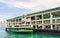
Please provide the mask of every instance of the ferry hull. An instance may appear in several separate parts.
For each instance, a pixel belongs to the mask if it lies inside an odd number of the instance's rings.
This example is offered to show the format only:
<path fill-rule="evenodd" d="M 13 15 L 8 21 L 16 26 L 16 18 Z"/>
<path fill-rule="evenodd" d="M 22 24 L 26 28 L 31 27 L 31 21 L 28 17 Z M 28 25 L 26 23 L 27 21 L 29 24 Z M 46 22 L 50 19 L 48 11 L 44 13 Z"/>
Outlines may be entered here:
<path fill-rule="evenodd" d="M 21 30 L 23 29 L 11 28 L 7 28 L 6 31 L 11 32 L 15 32 L 26 33 L 33 33 L 33 30 L 29 30 L 27 29 L 25 30 L 26 29 Z"/>

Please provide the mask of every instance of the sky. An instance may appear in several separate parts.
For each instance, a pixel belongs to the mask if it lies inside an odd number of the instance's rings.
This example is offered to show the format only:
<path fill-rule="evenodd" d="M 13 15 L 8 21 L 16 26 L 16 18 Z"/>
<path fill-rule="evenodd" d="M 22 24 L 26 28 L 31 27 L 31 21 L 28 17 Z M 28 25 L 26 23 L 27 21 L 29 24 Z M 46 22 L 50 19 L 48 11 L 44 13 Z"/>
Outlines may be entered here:
<path fill-rule="evenodd" d="M 4 21 L 4 20 L 18 16 L 20 16 L 24 14 L 34 13 L 35 12 L 45 10 L 57 7 L 60 7 L 60 0 L 0 0 L 0 21 Z"/>

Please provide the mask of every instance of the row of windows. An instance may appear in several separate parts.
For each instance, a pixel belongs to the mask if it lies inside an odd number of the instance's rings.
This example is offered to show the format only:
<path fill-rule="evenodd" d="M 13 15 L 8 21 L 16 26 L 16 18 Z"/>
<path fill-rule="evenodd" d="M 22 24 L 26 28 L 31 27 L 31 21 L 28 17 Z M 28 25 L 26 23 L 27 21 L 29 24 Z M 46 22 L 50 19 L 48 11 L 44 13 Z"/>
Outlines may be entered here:
<path fill-rule="evenodd" d="M 55 12 L 57 13 L 51 13 L 52 17 L 55 18 L 60 17 L 60 12 Z M 32 16 L 31 19 L 33 20 L 38 19 L 36 20 L 42 19 L 42 15 L 37 15 L 39 16 L 34 17 L 36 16 Z M 50 13 L 45 14 L 43 15 L 43 19 L 47 19 L 50 18 Z"/>
<path fill-rule="evenodd" d="M 46 14 L 44 14 L 43 17 L 45 19 L 50 18 L 50 13 Z M 36 15 L 36 20 L 42 19 L 42 15 L 38 15 L 37 17 Z M 32 15 L 31 20 L 35 20 L 35 16 L 33 16 Z"/>
<path fill-rule="evenodd" d="M 42 22 L 43 21 L 36 21 L 38 22 L 33 21 L 32 24 L 42 24 Z M 52 19 L 52 23 L 60 23 L 60 19 L 55 20 L 57 21 L 53 20 Z M 45 24 L 50 24 L 50 20 L 46 20 L 44 21 L 43 22 Z"/>
<path fill-rule="evenodd" d="M 42 22 L 43 21 L 34 21 L 32 22 L 31 23 L 33 24 L 42 24 Z M 54 23 L 60 23 L 60 19 L 55 20 L 57 21 L 53 20 L 51 21 Z M 44 21 L 43 22 L 45 24 L 50 24 L 50 20 L 46 20 Z M 25 22 L 24 20 L 21 24 L 25 24 Z M 27 22 L 26 23 L 27 24 L 31 24 L 29 23 L 31 22 Z M 10 24 L 10 23 L 9 22 L 9 24 Z"/>

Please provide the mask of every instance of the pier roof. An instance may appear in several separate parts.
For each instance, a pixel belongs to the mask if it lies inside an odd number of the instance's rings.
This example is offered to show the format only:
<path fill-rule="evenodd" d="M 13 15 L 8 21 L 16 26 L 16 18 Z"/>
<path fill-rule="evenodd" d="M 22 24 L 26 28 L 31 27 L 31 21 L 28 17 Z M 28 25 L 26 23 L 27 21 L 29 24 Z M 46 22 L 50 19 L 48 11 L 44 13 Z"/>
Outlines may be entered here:
<path fill-rule="evenodd" d="M 57 8 L 54 8 L 42 11 L 36 12 L 31 14 L 27 14 L 27 16 L 31 15 L 36 14 L 47 12 L 58 10 L 60 10 L 60 7 L 55 7 Z"/>

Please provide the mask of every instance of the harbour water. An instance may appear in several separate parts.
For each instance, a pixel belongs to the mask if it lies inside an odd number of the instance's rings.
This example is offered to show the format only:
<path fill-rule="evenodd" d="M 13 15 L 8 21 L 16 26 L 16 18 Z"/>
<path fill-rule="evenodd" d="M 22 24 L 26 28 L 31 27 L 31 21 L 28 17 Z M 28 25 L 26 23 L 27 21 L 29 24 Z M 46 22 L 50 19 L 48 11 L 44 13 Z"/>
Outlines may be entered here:
<path fill-rule="evenodd" d="M 31 34 L 27 34 L 15 33 L 7 33 L 4 28 L 0 28 L 0 38 L 60 38 L 60 36 L 56 35 L 44 34 L 37 33 Z"/>

